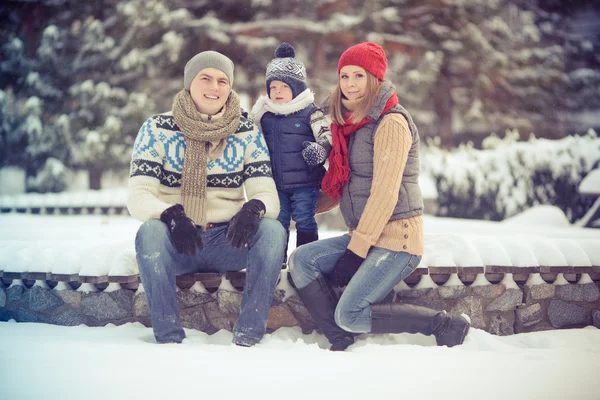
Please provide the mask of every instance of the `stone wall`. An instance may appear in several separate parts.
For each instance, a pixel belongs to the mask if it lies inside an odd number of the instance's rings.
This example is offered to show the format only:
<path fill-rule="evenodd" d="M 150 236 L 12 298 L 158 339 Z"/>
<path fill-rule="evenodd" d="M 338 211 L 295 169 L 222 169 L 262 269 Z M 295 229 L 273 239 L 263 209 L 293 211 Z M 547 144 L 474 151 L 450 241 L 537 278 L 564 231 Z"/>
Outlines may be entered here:
<path fill-rule="evenodd" d="M 600 282 L 589 281 L 588 283 L 568 283 L 561 285 L 543 283 L 532 285 L 512 284 L 507 287 L 503 284 L 444 286 L 425 288 L 411 288 L 406 285 L 386 300 L 427 306 L 439 309 L 445 309 L 452 313 L 467 313 L 471 318 L 473 327 L 498 335 L 593 325 L 600 328 Z M 118 324 L 138 321 L 150 327 L 150 318 L 145 293 L 141 290 L 124 288 L 117 284 L 96 292 L 75 291 L 67 283 L 53 289 L 39 281 L 33 287 L 17 282 L 8 287 L 0 283 L 0 321 L 37 322 L 71 326 L 82 324 L 90 326 L 102 326 L 109 323 Z M 232 330 L 240 309 L 242 293 L 220 289 L 213 293 L 199 292 L 191 288 L 177 291 L 183 326 L 212 334 L 221 329 Z M 271 332 L 281 327 L 300 326 L 306 334 L 315 328 L 309 314 L 292 288 L 288 286 L 285 290 L 276 290 L 268 321 L 268 328 Z"/>

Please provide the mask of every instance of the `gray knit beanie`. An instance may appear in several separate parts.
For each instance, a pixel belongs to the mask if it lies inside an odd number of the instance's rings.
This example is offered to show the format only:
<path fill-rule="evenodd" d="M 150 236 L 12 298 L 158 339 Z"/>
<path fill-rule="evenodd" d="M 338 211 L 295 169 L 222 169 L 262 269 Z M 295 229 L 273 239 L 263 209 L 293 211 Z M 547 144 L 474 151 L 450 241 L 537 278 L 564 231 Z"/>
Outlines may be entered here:
<path fill-rule="evenodd" d="M 287 84 L 291 90 L 294 98 L 307 89 L 307 76 L 305 66 L 299 59 L 295 58 L 295 50 L 291 44 L 284 42 L 275 49 L 275 58 L 270 61 L 266 69 L 266 82 L 267 94 L 269 94 L 271 81 L 278 80 Z"/>
<path fill-rule="evenodd" d="M 215 51 L 205 51 L 200 53 L 199 53 L 189 60 L 185 66 L 184 73 L 184 87 L 188 92 L 190 89 L 191 83 L 196 76 L 202 69 L 209 68 L 214 68 L 220 70 L 228 77 L 230 86 L 233 86 L 234 74 L 234 64 L 227 56 Z"/>

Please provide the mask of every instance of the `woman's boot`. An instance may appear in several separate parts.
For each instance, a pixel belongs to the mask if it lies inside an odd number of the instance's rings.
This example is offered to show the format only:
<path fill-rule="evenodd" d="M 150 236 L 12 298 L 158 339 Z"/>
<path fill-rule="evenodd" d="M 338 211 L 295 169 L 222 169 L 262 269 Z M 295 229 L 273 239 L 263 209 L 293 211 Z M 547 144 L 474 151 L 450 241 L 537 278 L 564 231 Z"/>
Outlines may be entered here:
<path fill-rule="evenodd" d="M 311 314 L 313 320 L 332 345 L 331 351 L 343 351 L 349 346 L 354 343 L 354 334 L 341 329 L 336 323 L 334 319 L 334 314 L 338 300 L 336 295 L 329 284 L 323 276 L 319 275 L 317 279 L 313 281 L 306 286 L 297 290 L 299 295 L 305 306 Z"/>
<path fill-rule="evenodd" d="M 420 333 L 426 335 L 434 335 L 439 346 L 446 346 L 451 347 L 462 344 L 468 332 L 470 325 L 470 321 L 464 316 L 450 316 L 444 311 L 438 311 L 424 307 L 406 304 L 393 303 L 391 304 L 372 304 L 371 309 L 372 326 L 371 333 Z"/>

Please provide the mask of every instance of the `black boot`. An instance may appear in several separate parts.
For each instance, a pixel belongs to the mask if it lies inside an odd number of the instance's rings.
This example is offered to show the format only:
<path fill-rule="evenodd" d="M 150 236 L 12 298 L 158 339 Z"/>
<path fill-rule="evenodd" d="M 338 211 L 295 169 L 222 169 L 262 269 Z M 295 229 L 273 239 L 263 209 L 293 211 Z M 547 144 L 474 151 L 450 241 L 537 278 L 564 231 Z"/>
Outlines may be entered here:
<path fill-rule="evenodd" d="M 334 314 L 338 300 L 336 295 L 329 284 L 323 276 L 319 274 L 319 277 L 303 288 L 297 289 L 299 295 L 305 306 L 311 314 L 313 320 L 332 345 L 331 351 L 343 351 L 349 346 L 354 343 L 354 334 L 345 331 L 338 326 L 334 319 Z"/>
<path fill-rule="evenodd" d="M 318 240 L 318 233 L 317 231 L 313 232 L 309 232 L 297 231 L 297 236 L 296 247 L 300 247 L 302 245 L 310 243 L 315 241 Z"/>
<path fill-rule="evenodd" d="M 281 269 L 286 269 L 287 267 L 288 247 L 290 232 L 288 229 L 287 234 L 286 244 Z"/>
<path fill-rule="evenodd" d="M 372 326 L 371 333 L 420 333 L 426 335 L 434 335 L 439 346 L 444 346 L 452 347 L 456 345 L 462 344 L 468 332 L 471 323 L 463 315 L 456 317 L 450 316 L 444 311 L 438 311 L 424 307 L 406 304 L 391 303 L 393 304 L 372 304 L 371 309 Z"/>

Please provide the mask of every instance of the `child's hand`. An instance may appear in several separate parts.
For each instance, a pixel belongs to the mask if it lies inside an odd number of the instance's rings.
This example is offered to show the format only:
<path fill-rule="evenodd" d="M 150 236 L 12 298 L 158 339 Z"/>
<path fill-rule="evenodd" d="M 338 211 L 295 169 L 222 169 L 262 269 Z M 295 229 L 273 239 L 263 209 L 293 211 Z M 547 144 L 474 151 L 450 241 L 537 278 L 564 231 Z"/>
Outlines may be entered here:
<path fill-rule="evenodd" d="M 318 143 L 314 142 L 305 141 L 303 144 L 304 148 L 302 151 L 302 155 L 306 163 L 310 166 L 318 166 L 322 165 L 326 161 L 328 153 L 326 149 Z"/>

